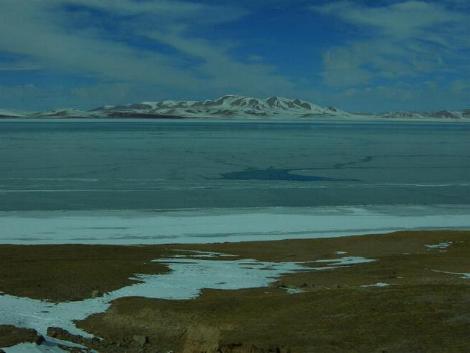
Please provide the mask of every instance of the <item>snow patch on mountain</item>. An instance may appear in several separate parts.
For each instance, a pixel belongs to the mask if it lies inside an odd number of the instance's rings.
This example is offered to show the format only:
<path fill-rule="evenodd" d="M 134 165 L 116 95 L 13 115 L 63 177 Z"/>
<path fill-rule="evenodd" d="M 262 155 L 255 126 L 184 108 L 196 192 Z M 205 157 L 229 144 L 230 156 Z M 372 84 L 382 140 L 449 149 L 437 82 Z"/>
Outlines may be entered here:
<path fill-rule="evenodd" d="M 380 115 L 379 117 L 386 119 L 391 119 L 414 120 L 436 119 L 443 120 L 453 120 L 466 119 L 470 118 L 470 110 L 458 111 L 453 111 L 441 110 L 443 111 L 431 112 L 391 112 Z"/>
<path fill-rule="evenodd" d="M 119 116 L 166 117 L 203 118 L 204 117 L 234 118 L 265 117 L 287 117 L 292 116 L 303 117 L 307 117 L 319 115 L 326 115 L 328 116 L 349 114 L 334 108 L 325 108 L 303 100 L 297 99 L 291 99 L 280 97 L 271 97 L 264 99 L 233 95 L 227 95 L 213 100 L 193 101 L 180 101 L 166 100 L 158 102 L 145 102 L 134 104 L 115 106 L 107 106 L 93 110 L 96 113 L 100 113 L 107 116 Z"/>
<path fill-rule="evenodd" d="M 49 111 L 32 113 L 28 116 L 30 117 L 37 118 L 41 117 L 42 118 L 79 118 L 94 117 L 94 115 L 96 115 L 91 112 L 70 108 L 67 108 L 63 109 L 57 109 Z"/>
<path fill-rule="evenodd" d="M 2 109 L 0 109 L 0 118 L 18 118 L 25 117 L 25 114 L 23 113 L 14 112 Z"/>
<path fill-rule="evenodd" d="M 178 101 L 174 100 L 152 101 L 122 105 L 107 105 L 87 111 L 75 109 L 57 109 L 45 112 L 27 113 L 16 113 L 0 109 L 0 118 L 47 118 L 56 119 L 71 118 L 132 118 L 165 119 L 199 118 L 216 119 L 299 119 L 319 118 L 349 120 L 379 120 L 416 121 L 420 120 L 457 121 L 470 121 L 470 109 L 459 111 L 450 111 L 444 110 L 436 112 L 390 112 L 381 114 L 361 113 L 351 113 L 332 107 L 323 107 L 307 101 L 274 96 L 264 99 L 235 95 L 226 95 L 212 100 L 184 100 Z"/>

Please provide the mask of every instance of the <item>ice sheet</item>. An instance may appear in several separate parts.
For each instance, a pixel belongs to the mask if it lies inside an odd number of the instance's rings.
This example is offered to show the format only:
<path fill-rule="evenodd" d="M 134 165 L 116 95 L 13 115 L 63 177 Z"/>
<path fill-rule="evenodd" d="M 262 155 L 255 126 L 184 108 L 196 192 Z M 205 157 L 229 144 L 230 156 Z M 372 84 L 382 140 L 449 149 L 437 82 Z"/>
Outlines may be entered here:
<path fill-rule="evenodd" d="M 56 345 L 47 345 L 49 344 L 38 345 L 31 343 L 23 343 L 7 348 L 3 348 L 4 353 L 67 353 L 69 352 L 62 349 Z"/>
<path fill-rule="evenodd" d="M 337 267 L 340 266 L 347 266 L 351 265 L 368 263 L 376 261 L 375 259 L 370 259 L 362 257 L 356 256 L 345 256 L 347 257 L 343 257 L 335 259 L 326 259 L 316 260 L 315 262 L 321 263 L 325 263 L 329 266 Z"/>
<path fill-rule="evenodd" d="M 88 211 L 0 212 L 0 243 L 19 244 L 55 244 L 59 243 L 102 244 L 150 244 L 173 243 L 203 243 L 235 241 L 269 240 L 299 238 L 315 238 L 341 236 L 357 234 L 384 233 L 399 230 L 430 229 L 470 229 L 470 206 L 376 206 L 370 207 L 273 208 L 229 209 L 220 209 L 164 212 L 150 211 Z"/>
<path fill-rule="evenodd" d="M 436 244 L 429 244 L 425 245 L 426 248 L 431 249 L 435 249 L 444 250 L 451 246 L 454 243 L 451 241 L 447 241 L 449 242 L 443 242 Z"/>
<path fill-rule="evenodd" d="M 374 284 L 365 285 L 361 285 L 361 287 L 366 288 L 375 287 L 382 288 L 390 286 L 390 284 L 381 282 L 378 282 Z"/>

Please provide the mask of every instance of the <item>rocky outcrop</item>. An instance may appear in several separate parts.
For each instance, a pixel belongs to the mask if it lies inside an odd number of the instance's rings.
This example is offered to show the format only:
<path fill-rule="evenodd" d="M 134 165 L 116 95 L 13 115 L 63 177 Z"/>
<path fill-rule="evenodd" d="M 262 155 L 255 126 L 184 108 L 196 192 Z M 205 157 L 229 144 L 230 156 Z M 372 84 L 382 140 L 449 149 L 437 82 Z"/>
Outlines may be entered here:
<path fill-rule="evenodd" d="M 96 338 L 90 339 L 75 335 L 73 335 L 67 331 L 61 328 L 55 327 L 49 327 L 47 330 L 47 336 L 64 341 L 70 342 L 81 345 L 85 346 L 89 346 L 91 345 L 93 346 L 101 342 L 100 341 L 100 340 Z"/>

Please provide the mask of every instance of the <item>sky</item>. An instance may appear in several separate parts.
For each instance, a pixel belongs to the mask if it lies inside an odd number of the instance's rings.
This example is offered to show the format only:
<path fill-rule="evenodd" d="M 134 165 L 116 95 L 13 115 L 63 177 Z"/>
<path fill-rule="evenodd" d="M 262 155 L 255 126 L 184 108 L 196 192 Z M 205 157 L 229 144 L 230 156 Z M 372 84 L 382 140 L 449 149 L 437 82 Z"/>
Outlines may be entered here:
<path fill-rule="evenodd" d="M 88 109 L 107 104 L 120 104 L 168 99 L 208 99 L 230 94 L 261 97 L 280 96 L 305 99 L 317 104 L 359 112 L 381 112 L 395 110 L 431 111 L 443 109 L 456 110 L 470 107 L 470 0 L 411 1 L 381 0 L 334 1 L 312 0 L 71 0 L 0 0 L 0 108 L 22 111 L 41 110 L 63 107 Z"/>

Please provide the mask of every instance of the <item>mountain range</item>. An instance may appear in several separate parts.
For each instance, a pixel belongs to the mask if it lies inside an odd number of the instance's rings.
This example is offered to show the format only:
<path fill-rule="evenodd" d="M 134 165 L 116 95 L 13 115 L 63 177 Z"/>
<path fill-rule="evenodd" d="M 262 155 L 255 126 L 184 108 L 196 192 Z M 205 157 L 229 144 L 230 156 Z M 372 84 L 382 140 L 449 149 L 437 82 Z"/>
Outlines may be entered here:
<path fill-rule="evenodd" d="M 168 100 L 153 102 L 144 102 L 126 105 L 104 106 L 86 111 L 74 109 L 58 109 L 49 111 L 28 113 L 17 113 L 0 109 L 0 118 L 140 118 L 163 119 L 202 118 L 242 118 L 261 119 L 318 118 L 359 119 L 387 119 L 410 120 L 440 119 L 453 120 L 470 119 L 470 109 L 462 111 L 414 112 L 391 112 L 382 114 L 352 113 L 340 110 L 334 107 L 323 107 L 303 100 L 278 97 L 273 96 L 265 99 L 233 95 L 227 95 L 214 100 L 192 101 L 178 101 Z"/>

